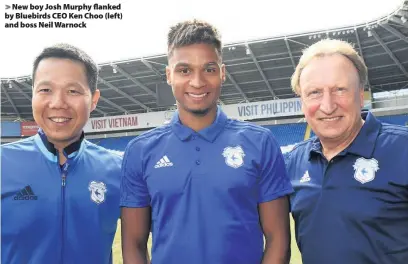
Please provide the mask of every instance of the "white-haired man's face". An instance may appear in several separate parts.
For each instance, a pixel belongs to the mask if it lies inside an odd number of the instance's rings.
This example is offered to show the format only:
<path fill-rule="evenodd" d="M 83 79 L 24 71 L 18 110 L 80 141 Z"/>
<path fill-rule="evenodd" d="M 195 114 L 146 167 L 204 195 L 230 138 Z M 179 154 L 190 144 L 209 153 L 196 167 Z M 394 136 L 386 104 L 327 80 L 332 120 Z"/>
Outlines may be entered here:
<path fill-rule="evenodd" d="M 355 137 L 361 127 L 361 109 L 364 104 L 364 91 L 361 86 L 357 70 L 351 61 L 344 56 L 339 54 L 334 54 L 321 57 L 317 57 L 311 60 L 302 71 L 299 83 L 302 102 L 302 109 L 305 115 L 306 120 L 313 130 L 323 143 L 326 141 L 341 143 Z"/>

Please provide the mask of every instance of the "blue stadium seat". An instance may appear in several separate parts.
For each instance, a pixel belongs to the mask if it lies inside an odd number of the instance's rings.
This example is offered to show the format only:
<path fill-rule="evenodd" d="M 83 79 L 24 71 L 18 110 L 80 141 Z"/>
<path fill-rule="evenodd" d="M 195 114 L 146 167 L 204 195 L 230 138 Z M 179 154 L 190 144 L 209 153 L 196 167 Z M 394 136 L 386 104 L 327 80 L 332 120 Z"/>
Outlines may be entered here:
<path fill-rule="evenodd" d="M 263 127 L 270 129 L 281 147 L 295 144 L 304 140 L 307 124 L 305 123 L 293 123 L 295 124 L 272 125 L 268 125 Z M 90 141 L 105 148 L 120 151 L 124 151 L 127 145 L 135 136 L 128 136 L 124 137 L 105 138 L 99 139 L 91 139 Z M 377 117 L 383 122 L 406 126 L 408 126 L 408 113 L 403 115 L 385 116 Z M 313 137 L 315 134 L 311 131 L 310 137 Z"/>
<path fill-rule="evenodd" d="M 378 117 L 379 120 L 383 122 L 397 125 L 408 126 L 408 114 L 404 114 L 404 115 L 384 116 Z"/>
<path fill-rule="evenodd" d="M 385 116 L 377 116 L 377 117 L 381 122 L 398 125 L 404 126 L 408 126 L 408 114 L 403 114 L 403 115 Z M 316 136 L 312 130 L 311 133 L 310 137 Z"/>
<path fill-rule="evenodd" d="M 120 151 L 124 151 L 127 145 L 135 136 L 126 136 L 124 137 L 102 138 L 100 139 L 91 139 L 90 141 L 107 149 L 115 150 Z"/>
<path fill-rule="evenodd" d="M 281 146 L 291 145 L 300 142 L 304 140 L 304 137 L 306 129 L 306 123 L 296 123 L 292 124 L 277 125 L 263 126 L 271 130 L 274 136 L 280 145 Z"/>

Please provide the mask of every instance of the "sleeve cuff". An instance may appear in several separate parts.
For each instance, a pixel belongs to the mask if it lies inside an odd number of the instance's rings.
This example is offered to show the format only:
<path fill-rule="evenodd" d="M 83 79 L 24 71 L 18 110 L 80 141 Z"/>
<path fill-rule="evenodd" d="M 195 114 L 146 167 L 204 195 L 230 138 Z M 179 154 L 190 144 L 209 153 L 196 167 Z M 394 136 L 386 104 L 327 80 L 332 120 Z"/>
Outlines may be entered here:
<path fill-rule="evenodd" d="M 138 208 L 149 207 L 150 205 L 150 203 L 146 202 L 135 202 L 123 201 L 120 203 L 120 207 Z"/>
<path fill-rule="evenodd" d="M 259 203 L 269 202 L 270 201 L 278 199 L 278 198 L 292 194 L 294 192 L 293 188 L 289 188 L 282 190 L 271 195 L 265 196 L 260 199 L 259 198 Z"/>

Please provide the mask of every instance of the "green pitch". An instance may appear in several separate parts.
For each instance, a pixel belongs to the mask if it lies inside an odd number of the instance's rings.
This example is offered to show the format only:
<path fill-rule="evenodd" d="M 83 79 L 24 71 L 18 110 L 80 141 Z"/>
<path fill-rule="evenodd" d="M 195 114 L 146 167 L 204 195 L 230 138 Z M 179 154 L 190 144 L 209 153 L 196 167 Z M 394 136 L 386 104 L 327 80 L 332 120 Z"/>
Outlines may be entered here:
<path fill-rule="evenodd" d="M 120 232 L 121 233 L 120 223 L 119 221 L 118 226 L 118 227 L 113 245 L 113 263 L 116 264 L 123 264 L 121 250 Z M 291 264 L 301 264 L 301 257 L 296 244 L 294 234 L 294 230 L 293 223 L 291 220 L 291 229 L 292 239 L 291 243 L 292 253 Z M 151 242 L 150 238 L 148 243 L 149 253 L 150 251 L 151 246 Z"/>

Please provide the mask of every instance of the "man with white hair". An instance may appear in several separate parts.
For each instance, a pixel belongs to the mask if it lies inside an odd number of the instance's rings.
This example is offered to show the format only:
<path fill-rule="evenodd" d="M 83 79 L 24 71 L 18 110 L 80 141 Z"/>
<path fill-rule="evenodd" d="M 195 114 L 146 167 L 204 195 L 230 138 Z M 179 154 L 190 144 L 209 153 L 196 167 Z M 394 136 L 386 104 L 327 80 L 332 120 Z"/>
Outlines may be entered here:
<path fill-rule="evenodd" d="M 397 264 L 408 263 L 408 129 L 404 127 L 381 123 L 369 112 L 362 113 L 364 98 L 364 88 L 367 78 L 367 68 L 362 59 L 349 43 L 343 41 L 326 39 L 316 43 L 304 51 L 292 79 L 292 88 L 301 97 L 303 114 L 317 136 L 297 145 L 286 157 L 287 168 L 295 192 L 291 196 L 291 209 L 296 227 L 296 237 L 304 264 L 318 264 L 322 263 L 339 264 L 368 264 L 372 263 Z"/>

